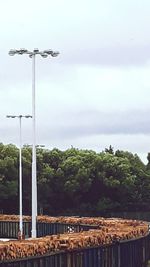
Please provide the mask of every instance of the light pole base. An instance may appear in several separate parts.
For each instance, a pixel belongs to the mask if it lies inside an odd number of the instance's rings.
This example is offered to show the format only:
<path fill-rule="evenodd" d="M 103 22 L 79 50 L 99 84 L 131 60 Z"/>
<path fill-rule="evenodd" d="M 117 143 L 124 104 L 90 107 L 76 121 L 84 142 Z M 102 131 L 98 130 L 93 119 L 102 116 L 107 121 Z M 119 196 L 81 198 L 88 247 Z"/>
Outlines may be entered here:
<path fill-rule="evenodd" d="M 36 230 L 31 230 L 32 238 L 36 238 Z"/>

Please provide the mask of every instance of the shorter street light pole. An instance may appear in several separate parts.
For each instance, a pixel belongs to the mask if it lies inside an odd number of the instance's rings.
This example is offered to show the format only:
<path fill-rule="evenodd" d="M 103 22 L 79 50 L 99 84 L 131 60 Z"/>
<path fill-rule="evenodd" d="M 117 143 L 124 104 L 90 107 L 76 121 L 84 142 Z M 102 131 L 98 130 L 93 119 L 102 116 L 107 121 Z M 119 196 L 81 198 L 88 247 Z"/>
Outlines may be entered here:
<path fill-rule="evenodd" d="M 22 240 L 23 232 L 23 221 L 22 204 L 22 126 L 21 128 L 22 124 L 22 123 L 21 119 L 24 118 L 32 118 L 32 116 L 30 115 L 24 115 L 26 116 L 21 115 L 15 116 L 17 115 L 8 115 L 5 117 L 13 119 L 16 118 L 20 119 L 19 120 L 19 226 L 20 236 Z"/>

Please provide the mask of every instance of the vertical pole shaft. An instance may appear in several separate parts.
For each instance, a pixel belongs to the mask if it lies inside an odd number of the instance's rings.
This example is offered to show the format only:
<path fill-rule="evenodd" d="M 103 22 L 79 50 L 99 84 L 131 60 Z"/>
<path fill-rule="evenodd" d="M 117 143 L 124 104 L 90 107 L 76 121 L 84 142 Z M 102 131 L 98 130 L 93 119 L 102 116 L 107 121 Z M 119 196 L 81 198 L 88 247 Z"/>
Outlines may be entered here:
<path fill-rule="evenodd" d="M 20 141 L 19 156 L 19 212 L 20 216 L 19 225 L 21 237 L 22 237 L 23 231 L 23 226 L 22 211 L 22 137 L 21 124 L 21 120 L 22 116 L 20 114 L 19 119 L 19 125 Z"/>
<path fill-rule="evenodd" d="M 35 114 L 35 54 L 33 54 L 32 57 L 32 113 L 33 131 L 33 138 L 32 155 L 32 238 L 35 238 L 36 236 L 36 225 L 37 207 L 37 186 L 36 169 L 36 131 Z"/>

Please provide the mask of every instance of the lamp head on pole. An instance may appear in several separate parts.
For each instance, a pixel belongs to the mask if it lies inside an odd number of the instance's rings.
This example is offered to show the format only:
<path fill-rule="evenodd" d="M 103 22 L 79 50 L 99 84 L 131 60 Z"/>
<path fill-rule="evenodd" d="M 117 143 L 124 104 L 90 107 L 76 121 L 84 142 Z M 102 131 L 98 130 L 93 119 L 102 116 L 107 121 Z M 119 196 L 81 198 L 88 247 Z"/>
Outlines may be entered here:
<path fill-rule="evenodd" d="M 43 58 L 47 58 L 49 56 L 53 57 L 57 57 L 60 53 L 58 51 L 54 51 L 50 49 L 47 49 L 43 51 L 39 51 L 39 49 L 38 48 L 34 48 L 33 51 L 28 51 L 27 49 L 23 48 L 19 49 L 12 49 L 9 51 L 9 55 L 12 56 L 13 56 L 17 54 L 19 55 L 28 54 L 31 59 L 34 56 L 32 55 L 36 55 L 38 54 L 42 56 Z"/>
<path fill-rule="evenodd" d="M 57 51 L 53 51 L 55 52 L 52 52 L 51 56 L 53 57 L 57 57 L 60 53 Z"/>
<path fill-rule="evenodd" d="M 43 52 L 49 55 L 50 55 L 54 52 L 50 49 L 46 49 L 48 50 L 44 50 Z"/>
<path fill-rule="evenodd" d="M 33 52 L 35 53 L 39 53 L 39 49 L 38 48 L 34 48 Z"/>
<path fill-rule="evenodd" d="M 10 57 L 11 56 L 14 56 L 17 52 L 17 50 L 13 49 L 12 48 L 9 52 Z"/>
<path fill-rule="evenodd" d="M 22 48 L 16 52 L 21 55 L 27 53 L 29 51 L 27 49 L 23 48 Z"/>
<path fill-rule="evenodd" d="M 12 115 L 7 115 L 6 118 L 16 118 L 18 116 Z"/>
<path fill-rule="evenodd" d="M 23 117 L 28 118 L 32 118 L 32 116 L 30 115 L 26 115 Z"/>

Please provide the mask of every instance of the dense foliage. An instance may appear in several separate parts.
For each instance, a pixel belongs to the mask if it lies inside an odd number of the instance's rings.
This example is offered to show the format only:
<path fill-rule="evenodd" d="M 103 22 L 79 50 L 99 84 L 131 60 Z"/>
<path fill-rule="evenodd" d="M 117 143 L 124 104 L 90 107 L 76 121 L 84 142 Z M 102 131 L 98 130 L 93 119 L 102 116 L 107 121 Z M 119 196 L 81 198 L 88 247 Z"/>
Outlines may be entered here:
<path fill-rule="evenodd" d="M 83 215 L 102 215 L 111 211 L 148 211 L 150 207 L 150 162 L 146 167 L 138 156 L 131 153 L 118 150 L 114 152 L 111 146 L 103 152 L 97 153 L 91 150 L 80 150 L 72 148 L 65 151 L 61 151 L 56 148 L 52 150 L 37 148 L 37 166 L 38 188 L 38 207 L 39 213 L 54 215 L 74 214 Z M 17 147 L 11 144 L 7 145 L 0 143 L 0 211 L 6 213 L 18 213 L 19 200 L 18 199 L 18 183 L 19 151 Z M 23 174 L 23 214 L 31 214 L 31 173 L 32 151 L 30 147 L 24 146 L 22 150 Z M 150 160 L 150 154 L 147 159 Z"/>

